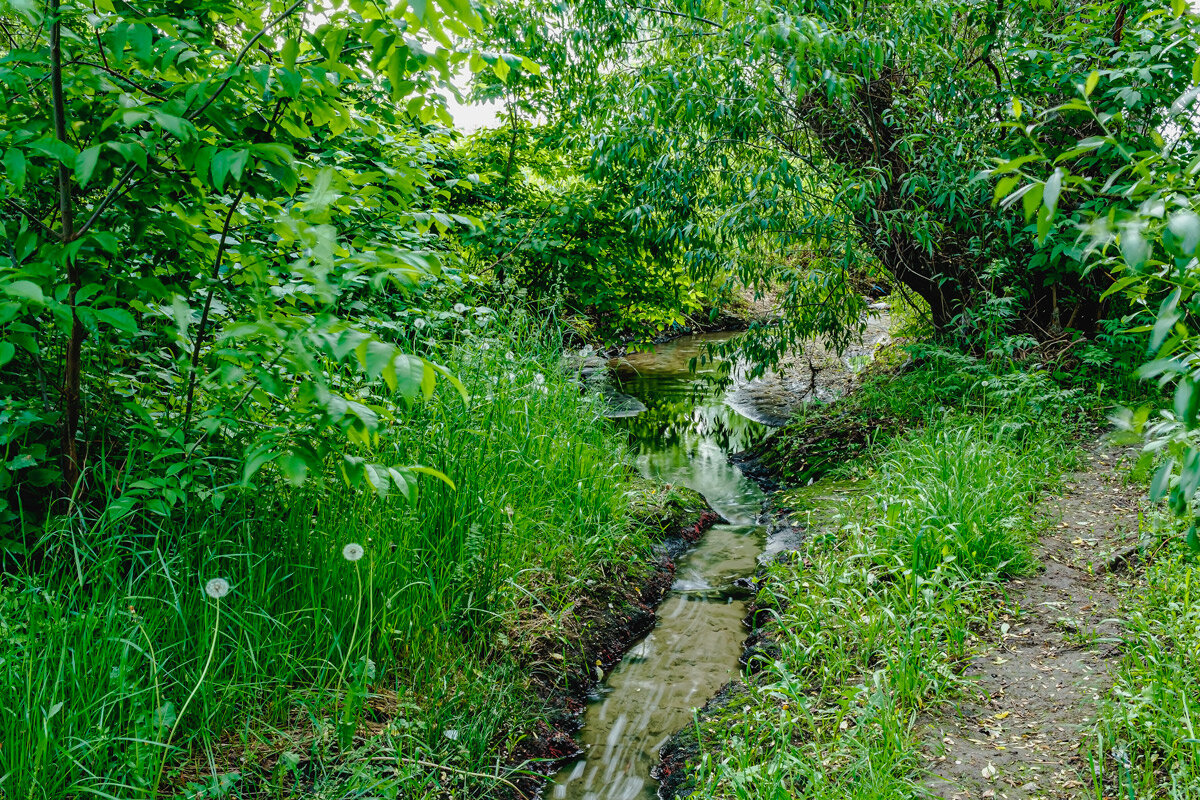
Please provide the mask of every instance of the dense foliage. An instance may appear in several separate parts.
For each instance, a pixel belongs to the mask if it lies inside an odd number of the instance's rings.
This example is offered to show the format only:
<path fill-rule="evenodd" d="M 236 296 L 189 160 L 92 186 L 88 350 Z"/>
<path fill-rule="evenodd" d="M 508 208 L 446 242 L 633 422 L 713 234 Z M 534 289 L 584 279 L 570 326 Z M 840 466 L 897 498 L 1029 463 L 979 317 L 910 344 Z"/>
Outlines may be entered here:
<path fill-rule="evenodd" d="M 1020 132 L 1027 137 L 1023 153 L 991 170 L 999 178 L 995 193 L 1007 205 L 1023 204 L 1026 218 L 1036 217 L 1039 238 L 1056 251 L 1073 253 L 1090 273 L 1110 276 L 1105 296 L 1124 295 L 1130 312 L 1121 320 L 1129 330 L 1149 335 L 1146 362 L 1138 374 L 1173 390 L 1172 406 L 1161 410 L 1149 405 L 1123 417 L 1125 427 L 1147 437 L 1146 462 L 1158 466 L 1150 492 L 1156 500 L 1165 497 L 1178 515 L 1190 515 L 1200 479 L 1200 452 L 1196 439 L 1200 406 L 1200 371 L 1196 325 L 1200 232 L 1200 151 L 1197 147 L 1197 112 L 1200 108 L 1200 25 L 1185 3 L 1175 1 L 1170 8 L 1152 7 L 1139 17 L 1124 15 L 1112 34 L 1116 41 L 1098 62 L 1089 50 L 1073 50 L 1060 57 L 1095 66 L 1084 79 L 1074 78 L 1074 95 L 1061 104 L 1040 110 Z M 1200 537 L 1194 524 L 1186 535 L 1192 547 L 1200 552 Z"/>
<path fill-rule="evenodd" d="M 971 335 L 1006 326 L 1046 340 L 1069 328 L 1090 335 L 1104 316 L 1110 278 L 1066 238 L 1048 242 L 1036 226 L 993 210 L 993 185 L 978 174 L 1026 150 L 1023 131 L 1007 124 L 1070 100 L 1095 68 L 1129 71 L 1146 90 L 1112 94 L 1130 128 L 1145 131 L 1163 123 L 1169 103 L 1189 86 L 1191 52 L 1157 45 L 1161 17 L 1141 18 L 1143 7 L 1116 2 L 1066 4 L 953 2 L 870 5 L 785 1 L 746 7 L 683 0 L 646 6 L 579 3 L 567 14 L 555 5 L 542 6 L 543 17 L 502 39 L 547 61 L 552 86 L 581 98 L 573 113 L 594 130 L 592 172 L 601 181 L 633 186 L 625 214 L 635 232 L 677 248 L 691 275 L 734 274 L 748 286 L 779 289 L 788 313 L 776 330 L 759 338 L 756 356 L 769 361 L 814 332 L 838 340 L 855 327 L 863 288 L 882 283 L 918 304 L 935 327 Z M 1043 134 L 1064 142 L 1085 133 L 1077 117 L 1057 115 L 1043 120 Z M 1036 192 L 1024 200 L 1032 215 L 1038 206 Z M 592 64 L 610 64 L 597 75 Z"/>
<path fill-rule="evenodd" d="M 829 609 L 846 586 L 898 568 L 947 592 L 909 605 L 913 623 L 944 615 L 921 648 L 959 647 L 995 576 L 1026 564 L 1027 500 L 1040 484 L 1031 460 L 1064 466 L 1062 411 L 1136 367 L 1172 392 L 1170 407 L 1130 411 L 1124 424 L 1147 436 L 1153 495 L 1190 518 L 1200 481 L 1200 150 L 1200 20 L 1185 2 L 901 1 L 882 5 L 783 0 L 740 6 L 702 0 L 616 4 L 594 0 L 400 0 L 0 0 L 0 735 L 0 797 L 150 797 L 186 789 L 194 797 L 309 792 L 469 796 L 510 785 L 497 753 L 510 753 L 543 711 L 520 702 L 516 642 L 598 580 L 628 579 L 650 559 L 646 533 L 630 523 L 626 451 L 562 358 L 563 349 L 650 338 L 717 317 L 724 307 L 768 295 L 782 313 L 721 346 L 747 357 L 740 379 L 759 375 L 816 335 L 836 350 L 855 339 L 869 301 L 886 295 L 938 343 L 908 376 L 869 384 L 841 423 L 856 436 L 849 449 L 822 448 L 830 428 L 769 442 L 784 475 L 807 481 L 863 453 L 897 435 L 875 481 L 893 509 L 871 532 L 846 528 L 806 579 L 829 582 Z M 461 94 L 501 104 L 496 128 L 463 134 L 447 110 Z M 908 663 L 905 715 L 939 689 L 924 682 L 941 660 Z M 964 425 L 935 425 L 948 397 L 967 416 Z M 393 770 L 385 786 L 357 766 L 382 760 Z M 1167 579 L 1146 607 L 1176 603 Z M 649 408 L 639 424 L 661 427 L 661 407 Z M 783 769 L 797 782 L 811 763 Z M 907 764 L 909 741 L 889 752 Z"/>
<path fill-rule="evenodd" d="M 164 514 L 196 492 L 194 481 L 232 483 L 273 463 L 296 485 L 335 457 L 352 483 L 364 479 L 379 492 L 411 492 L 415 473 L 373 443 L 394 418 L 392 396 L 411 400 L 431 391 L 438 367 L 406 351 L 404 327 L 391 316 L 399 297 L 440 268 L 429 228 L 447 229 L 469 221 L 437 213 L 449 188 L 436 162 L 448 135 L 431 122 L 448 118 L 433 90 L 470 56 L 455 41 L 482 26 L 480 14 L 467 3 L 382 9 L 378 5 L 240 4 L 217 2 L 172 6 L 75 3 L 15 6 L 4 28 L 7 50 L 0 72 L 6 98 L 0 142 L 6 167 L 0 186 L 5 212 L 3 343 L 4 442 L 9 468 L 3 488 L 47 486 L 79 503 L 91 500 L 100 486 L 123 498 L 111 511 L 118 516 L 143 501 Z M 9 528 L 18 506 L 45 502 L 35 492 L 8 493 L 0 512 Z M 246 454 L 244 473 L 231 475 L 225 453 Z M 219 508 L 223 493 L 213 490 L 207 499 Z"/>

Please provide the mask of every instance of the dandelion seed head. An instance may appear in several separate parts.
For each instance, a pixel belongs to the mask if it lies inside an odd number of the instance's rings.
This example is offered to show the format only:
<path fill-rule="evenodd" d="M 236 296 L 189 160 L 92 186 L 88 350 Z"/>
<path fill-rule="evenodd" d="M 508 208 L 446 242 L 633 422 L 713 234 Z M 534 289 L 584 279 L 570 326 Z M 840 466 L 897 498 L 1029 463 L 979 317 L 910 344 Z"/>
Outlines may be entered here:
<path fill-rule="evenodd" d="M 536 373 L 534 376 L 534 383 L 539 386 L 544 385 L 546 380 L 545 377 L 542 373 Z"/>
<path fill-rule="evenodd" d="M 424 328 L 427 324 L 425 318 L 417 318 L 413 324 L 415 328 L 419 330 Z"/>
<path fill-rule="evenodd" d="M 205 591 L 208 596 L 214 599 L 220 599 L 228 595 L 231 587 L 227 580 L 220 578 L 213 578 L 208 581 L 205 586 Z"/>
<path fill-rule="evenodd" d="M 505 359 L 510 362 L 514 361 L 515 357 L 512 351 L 507 351 L 505 354 Z"/>
<path fill-rule="evenodd" d="M 460 314 L 464 313 L 468 309 L 465 305 L 461 303 L 456 303 L 453 307 L 453 312 Z"/>
<path fill-rule="evenodd" d="M 357 543 L 347 543 L 342 550 L 342 555 L 347 561 L 356 562 L 362 558 L 365 552 L 363 546 Z"/>

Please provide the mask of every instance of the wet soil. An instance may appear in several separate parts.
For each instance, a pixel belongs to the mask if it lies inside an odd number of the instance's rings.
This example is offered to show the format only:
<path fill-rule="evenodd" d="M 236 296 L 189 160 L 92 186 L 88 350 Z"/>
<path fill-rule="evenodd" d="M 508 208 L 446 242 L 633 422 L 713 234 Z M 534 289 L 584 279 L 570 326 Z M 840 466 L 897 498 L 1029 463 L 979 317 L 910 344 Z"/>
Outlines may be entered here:
<path fill-rule="evenodd" d="M 1088 452 L 1086 467 L 1068 478 L 1060 494 L 1043 498 L 1038 507 L 1048 525 L 1035 550 L 1043 569 L 1006 585 L 1010 614 L 998 619 L 997 643 L 976 657 L 963 675 L 975 683 L 975 697 L 921 722 L 920 729 L 929 775 L 925 785 L 933 796 L 954 800 L 981 798 L 1062 800 L 1095 796 L 1080 738 L 1096 718 L 1098 703 L 1110 686 L 1109 666 L 1119 655 L 1121 633 L 1115 588 L 1109 586 L 1112 571 L 1129 568 L 1136 560 L 1138 514 L 1145 493 L 1125 483 L 1133 453 L 1099 443 Z"/>

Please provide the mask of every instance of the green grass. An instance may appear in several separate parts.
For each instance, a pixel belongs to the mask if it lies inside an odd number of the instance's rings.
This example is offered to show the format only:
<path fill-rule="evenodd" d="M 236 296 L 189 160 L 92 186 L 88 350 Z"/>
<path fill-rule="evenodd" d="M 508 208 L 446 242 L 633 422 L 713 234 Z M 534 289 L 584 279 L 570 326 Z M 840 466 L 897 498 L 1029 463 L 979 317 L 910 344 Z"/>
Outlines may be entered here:
<path fill-rule="evenodd" d="M 1143 580 L 1124 594 L 1123 607 L 1125 625 L 1124 652 L 1114 675 L 1114 685 L 1101 711 L 1090 758 L 1095 772 L 1096 797 L 1178 800 L 1200 798 L 1200 570 L 1194 558 L 1168 544 L 1146 568 Z"/>
<path fill-rule="evenodd" d="M 959 569 L 966 578 L 991 577 L 1023 572 L 1030 567 L 1029 518 L 1037 495 L 1053 478 L 1057 470 L 1050 466 L 1061 460 L 1061 447 L 1071 448 L 1053 431 L 1045 430 L 1021 443 L 1005 432 L 994 432 L 981 423 L 959 427 L 923 429 L 896 446 L 883 458 L 874 484 L 883 499 L 876 512 L 876 538 L 880 546 L 919 576 L 927 577 L 944 566 Z"/>
<path fill-rule="evenodd" d="M 649 551 L 646 534 L 628 525 L 627 470 L 621 437 L 580 398 L 578 386 L 559 370 L 560 341 L 515 330 L 477 337 L 437 355 L 468 387 L 471 403 L 446 390 L 406 413 L 392 440 L 379 443 L 381 458 L 439 468 L 457 483 L 454 490 L 433 479 L 423 480 L 415 502 L 350 491 L 336 474 L 297 490 L 266 471 L 251 492 L 217 486 L 231 498 L 219 509 L 195 501 L 165 518 L 141 509 L 116 521 L 91 512 L 86 520 L 51 520 L 21 573 L 5 575 L 0 593 L 0 796 L 6 800 L 93 796 L 129 799 L 155 796 L 191 780 L 212 792 L 284 796 L 315 787 L 334 786 L 413 796 L 494 787 L 498 781 L 467 773 L 504 774 L 494 757 L 538 711 L 521 700 L 522 675 L 511 657 L 488 653 L 519 613 L 533 606 L 554 608 L 606 564 L 634 571 Z M 225 578 L 233 590 L 219 601 L 204 594 L 205 582 Z M 362 545 L 365 557 L 350 563 L 341 553 L 348 542 Z M 399 768 L 399 777 L 380 782 L 382 767 Z"/>
<path fill-rule="evenodd" d="M 784 493 L 780 502 L 804 513 L 806 505 L 815 524 L 800 557 L 772 565 L 758 602 L 778 615 L 768 628 L 779 649 L 776 657 L 763 659 L 746 698 L 698 722 L 697 797 L 752 799 L 761 797 L 868 798 L 912 796 L 922 774 L 914 728 L 918 713 L 970 690 L 958 676 L 993 630 L 990 623 L 1002 609 L 1001 579 L 1032 567 L 1030 543 L 1036 527 L 1030 509 L 1037 494 L 1074 463 L 1074 452 L 1057 417 L 1026 417 L 1022 426 L 1005 416 L 973 414 L 930 424 L 899 437 L 839 473 L 857 480 L 850 500 L 812 499 L 821 486 Z"/>

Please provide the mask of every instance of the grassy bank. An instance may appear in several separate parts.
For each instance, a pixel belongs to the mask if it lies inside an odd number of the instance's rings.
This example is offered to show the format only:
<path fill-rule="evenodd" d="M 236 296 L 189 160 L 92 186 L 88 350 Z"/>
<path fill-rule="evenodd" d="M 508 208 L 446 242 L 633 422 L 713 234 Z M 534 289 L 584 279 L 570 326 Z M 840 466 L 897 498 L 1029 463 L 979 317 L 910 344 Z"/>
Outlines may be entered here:
<path fill-rule="evenodd" d="M 1142 532 L 1149 560 L 1141 574 L 1122 576 L 1123 590 L 1122 615 L 1126 630 L 1122 656 L 1114 671 L 1114 684 L 1101 709 L 1100 718 L 1089 748 L 1096 797 L 1175 799 L 1200 797 L 1200 572 L 1196 558 L 1182 542 L 1178 522 L 1152 510 Z"/>
<path fill-rule="evenodd" d="M 280 474 L 264 470 L 248 490 L 226 484 L 209 487 L 227 498 L 223 505 L 192 503 L 160 515 L 149 505 L 49 521 L 21 572 L 5 576 L 0 598 L 0 797 L 28 799 L 85 796 L 137 799 L 189 789 L 193 796 L 287 796 L 315 790 L 419 797 L 495 787 L 504 771 L 495 756 L 540 713 L 522 694 L 525 678 L 509 644 L 510 625 L 531 609 L 556 608 L 590 582 L 638 572 L 649 560 L 650 534 L 629 517 L 629 478 L 622 441 L 559 366 L 560 340 L 519 328 L 470 337 L 436 357 L 463 380 L 470 400 L 446 390 L 405 410 L 390 439 L 374 443 L 381 459 L 436 467 L 456 484 L 423 478 L 413 499 L 351 491 L 332 470 L 321 483 L 294 490 Z"/>
<path fill-rule="evenodd" d="M 1040 523 L 1033 516 L 1033 501 L 1076 462 L 1075 430 L 1080 403 L 1043 376 L 1017 373 L 982 378 L 943 360 L 920 363 L 895 386 L 880 380 L 852 402 L 855 415 L 867 420 L 883 408 L 906 421 L 882 439 L 866 441 L 857 459 L 822 473 L 835 475 L 835 497 L 826 483 L 782 492 L 776 499 L 798 521 L 809 521 L 811 534 L 799 554 L 769 566 L 758 600 L 769 646 L 759 645 L 753 675 L 736 699 L 710 709 L 675 745 L 691 755 L 695 796 L 729 798 L 869 798 L 911 796 L 923 776 L 915 725 L 920 714 L 971 690 L 958 676 L 985 640 L 1002 635 L 996 620 L 1004 610 L 1001 581 L 1034 567 L 1031 545 Z"/>

